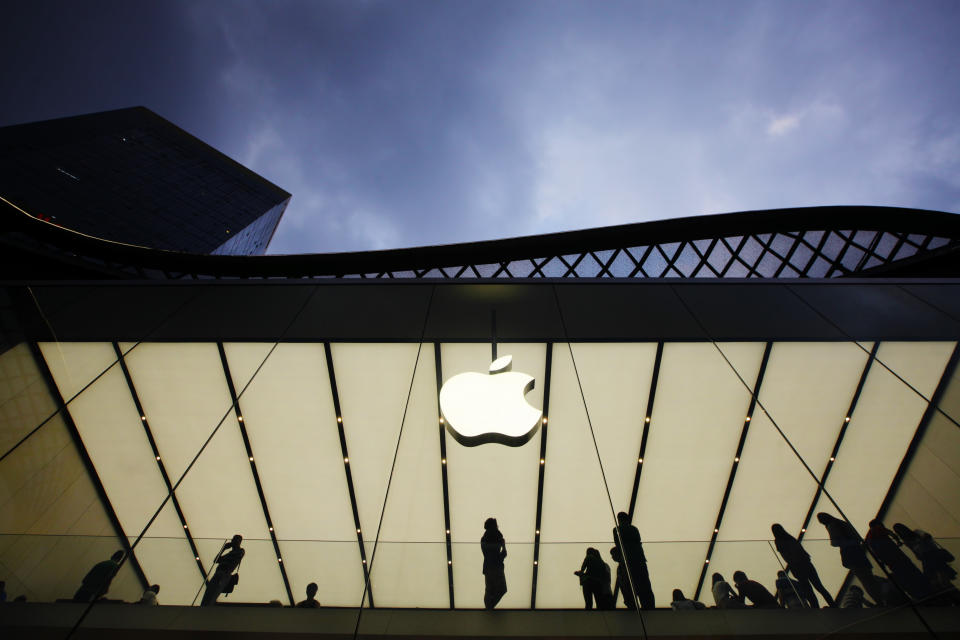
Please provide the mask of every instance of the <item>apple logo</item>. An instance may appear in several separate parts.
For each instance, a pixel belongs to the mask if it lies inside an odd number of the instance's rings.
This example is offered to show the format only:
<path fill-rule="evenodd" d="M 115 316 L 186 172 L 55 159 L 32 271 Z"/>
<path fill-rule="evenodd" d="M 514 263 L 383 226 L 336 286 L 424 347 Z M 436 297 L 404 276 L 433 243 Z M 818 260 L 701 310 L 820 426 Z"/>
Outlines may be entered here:
<path fill-rule="evenodd" d="M 448 431 L 456 441 L 465 446 L 475 446 L 487 443 L 497 443 L 516 447 L 524 445 L 532 438 L 541 422 L 542 411 L 530 405 L 524 397 L 534 387 L 535 379 L 529 375 L 512 371 L 512 355 L 507 355 L 494 360 L 489 368 L 489 374 L 467 372 L 453 376 L 442 386 L 439 396 L 440 409 Z"/>

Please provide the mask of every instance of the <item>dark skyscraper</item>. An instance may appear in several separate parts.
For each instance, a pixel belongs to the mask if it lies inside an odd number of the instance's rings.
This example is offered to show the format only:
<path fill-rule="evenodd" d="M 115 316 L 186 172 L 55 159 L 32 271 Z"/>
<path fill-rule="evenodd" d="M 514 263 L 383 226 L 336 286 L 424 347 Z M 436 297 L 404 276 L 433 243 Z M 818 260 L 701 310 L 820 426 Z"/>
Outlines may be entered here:
<path fill-rule="evenodd" d="M 104 239 L 159 249 L 197 253 L 263 255 L 292 195 L 149 110 L 137 107 L 0 128 L 0 196 L 26 213 L 74 231 Z"/>

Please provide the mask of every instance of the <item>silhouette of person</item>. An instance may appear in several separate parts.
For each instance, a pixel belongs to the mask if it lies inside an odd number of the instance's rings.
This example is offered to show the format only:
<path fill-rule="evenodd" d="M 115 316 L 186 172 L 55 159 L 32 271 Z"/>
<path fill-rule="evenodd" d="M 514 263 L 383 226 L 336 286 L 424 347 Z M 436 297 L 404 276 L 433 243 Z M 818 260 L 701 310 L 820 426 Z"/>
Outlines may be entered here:
<path fill-rule="evenodd" d="M 730 584 L 726 582 L 720 573 L 712 573 L 712 587 L 711 589 L 717 609 L 742 609 L 746 606 L 743 602 L 741 597 L 735 594 Z"/>
<path fill-rule="evenodd" d="M 775 582 L 776 592 L 775 594 L 777 601 L 781 607 L 789 609 L 803 608 L 805 605 L 801 598 L 801 588 L 798 582 L 789 578 L 785 570 L 781 570 L 777 572 L 777 578 Z"/>
<path fill-rule="evenodd" d="M 310 582 L 306 588 L 306 599 L 296 604 L 296 608 L 320 608 L 321 606 L 320 602 L 315 597 L 318 590 L 318 585 L 314 582 Z"/>
<path fill-rule="evenodd" d="M 159 585 L 155 584 L 148 587 L 143 593 L 137 604 L 152 606 L 158 605 L 157 596 L 160 589 Z"/>
<path fill-rule="evenodd" d="M 749 579 L 743 571 L 739 570 L 734 572 L 733 577 L 736 586 L 741 600 L 749 600 L 755 608 L 781 608 L 775 597 L 760 583 Z"/>
<path fill-rule="evenodd" d="M 819 512 L 817 516 L 818 521 L 825 526 L 829 535 L 831 546 L 839 547 L 841 556 L 841 564 L 851 572 L 859 581 L 868 594 L 878 603 L 885 604 L 882 589 L 872 571 L 872 567 L 861 545 L 860 537 L 851 525 L 824 512 Z"/>
<path fill-rule="evenodd" d="M 620 551 L 629 574 L 641 608 L 646 609 L 655 609 L 655 602 L 645 556 L 642 547 L 641 537 L 637 528 L 631 524 L 629 515 L 625 512 L 618 512 L 617 517 L 618 526 L 613 529 L 614 544 Z"/>
<path fill-rule="evenodd" d="M 233 536 L 232 540 L 224 544 L 215 561 L 217 568 L 207 584 L 205 592 L 201 602 L 201 606 L 211 606 L 215 604 L 217 599 L 221 593 L 230 593 L 238 582 L 239 576 L 233 572 L 238 569 L 246 551 L 241 548 L 242 536 L 238 535 Z M 224 553 L 228 548 L 230 552 Z"/>
<path fill-rule="evenodd" d="M 120 563 L 124 555 L 123 551 L 118 550 L 107 560 L 97 563 L 84 577 L 81 585 L 73 597 L 73 602 L 91 602 L 104 596 L 108 591 L 111 582 L 119 570 Z"/>
<path fill-rule="evenodd" d="M 676 611 L 685 610 L 698 610 L 706 608 L 704 604 L 698 601 L 691 600 L 686 598 L 680 589 L 674 589 L 672 593 L 673 600 L 670 605 L 672 609 Z"/>
<path fill-rule="evenodd" d="M 930 534 L 920 529 L 912 530 L 902 523 L 896 523 L 892 528 L 902 541 L 913 553 L 921 563 L 923 569 L 923 573 L 935 591 L 942 596 L 945 601 L 960 605 L 960 594 L 952 582 L 958 573 L 949 565 L 954 559 L 953 554 L 939 546 Z"/>
<path fill-rule="evenodd" d="M 840 602 L 840 608 L 856 608 L 873 607 L 877 605 L 865 599 L 863 589 L 856 585 L 850 585 L 845 591 Z"/>
<path fill-rule="evenodd" d="M 834 607 L 835 603 L 830 593 L 823 585 L 809 555 L 798 540 L 791 535 L 779 524 L 775 523 L 771 527 L 776 548 L 787 564 L 786 570 L 792 573 L 796 579 L 798 585 L 797 589 L 801 597 L 811 608 L 818 609 L 819 603 L 813 591 L 814 588 L 823 596 L 828 606 Z"/>
<path fill-rule="evenodd" d="M 627 608 L 635 610 L 637 606 L 636 598 L 634 597 L 630 582 L 620 549 L 615 546 L 610 549 L 610 554 L 617 566 L 616 575 L 616 581 L 614 589 L 614 603 L 618 592 L 622 595 L 624 603 Z"/>
<path fill-rule="evenodd" d="M 598 610 L 613 609 L 614 598 L 610 587 L 611 575 L 610 567 L 603 561 L 599 551 L 593 547 L 588 547 L 580 570 L 574 572 L 575 575 L 579 576 L 584 598 L 586 610 L 592 610 L 594 599 Z"/>
<path fill-rule="evenodd" d="M 507 591 L 504 572 L 504 560 L 507 555 L 504 538 L 498 527 L 496 519 L 491 517 L 486 520 L 484 524 L 485 531 L 480 542 L 484 560 L 482 570 L 485 577 L 485 586 L 484 603 L 486 609 L 492 610 Z"/>
<path fill-rule="evenodd" d="M 898 546 L 901 542 L 894 533 L 885 527 L 878 518 L 870 521 L 865 541 L 877 560 L 886 567 L 893 580 L 915 600 L 922 600 L 930 596 L 931 591 L 929 583 L 921 572 Z"/>

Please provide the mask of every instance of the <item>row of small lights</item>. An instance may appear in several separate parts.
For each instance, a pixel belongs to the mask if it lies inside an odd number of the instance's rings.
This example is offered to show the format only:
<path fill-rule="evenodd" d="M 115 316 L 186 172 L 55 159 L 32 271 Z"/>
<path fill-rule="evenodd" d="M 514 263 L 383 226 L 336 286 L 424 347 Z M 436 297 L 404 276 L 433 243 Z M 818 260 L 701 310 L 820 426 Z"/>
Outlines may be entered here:
<path fill-rule="evenodd" d="M 849 423 L 851 418 L 847 415 L 844 419 L 844 423 Z M 835 461 L 835 457 L 833 455 L 828 459 L 831 463 Z M 738 463 L 740 460 L 739 456 L 734 458 L 734 463 Z M 750 422 L 751 418 L 750 416 L 746 416 L 746 422 Z M 805 527 L 801 529 L 801 533 L 807 532 Z M 720 529 L 716 528 L 714 530 L 714 534 L 718 533 Z M 705 564 L 709 564 L 709 558 L 705 559 Z M 641 464 L 644 460 L 640 457 L 639 461 Z M 649 418 L 646 419 L 649 421 Z"/>

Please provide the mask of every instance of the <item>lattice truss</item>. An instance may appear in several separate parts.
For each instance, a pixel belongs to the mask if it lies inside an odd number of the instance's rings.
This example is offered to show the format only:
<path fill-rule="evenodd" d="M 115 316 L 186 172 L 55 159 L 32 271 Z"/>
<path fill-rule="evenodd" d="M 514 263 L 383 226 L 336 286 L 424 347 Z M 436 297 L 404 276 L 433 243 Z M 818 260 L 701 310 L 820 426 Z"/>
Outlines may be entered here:
<path fill-rule="evenodd" d="M 344 277 L 379 278 L 737 278 L 826 278 L 846 276 L 960 243 L 953 239 L 933 235 L 861 230 L 809 230 L 732 236 L 599 250 L 588 250 L 577 253 L 490 263 L 434 267 L 425 269 L 349 275 Z"/>

